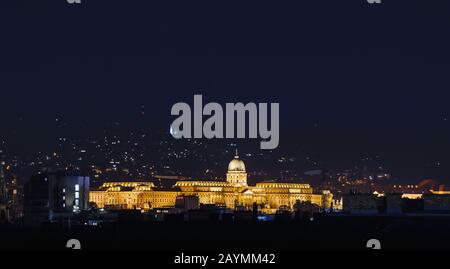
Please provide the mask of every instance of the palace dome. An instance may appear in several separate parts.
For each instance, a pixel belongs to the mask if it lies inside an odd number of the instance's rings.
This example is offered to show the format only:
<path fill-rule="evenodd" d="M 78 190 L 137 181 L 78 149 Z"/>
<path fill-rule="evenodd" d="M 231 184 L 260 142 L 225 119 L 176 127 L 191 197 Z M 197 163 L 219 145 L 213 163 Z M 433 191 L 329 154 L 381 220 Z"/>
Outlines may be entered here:
<path fill-rule="evenodd" d="M 230 161 L 229 165 L 228 166 L 228 171 L 230 172 L 234 171 L 235 172 L 245 172 L 246 170 L 245 165 L 243 161 L 238 158 L 240 157 L 236 155 L 234 159 Z"/>

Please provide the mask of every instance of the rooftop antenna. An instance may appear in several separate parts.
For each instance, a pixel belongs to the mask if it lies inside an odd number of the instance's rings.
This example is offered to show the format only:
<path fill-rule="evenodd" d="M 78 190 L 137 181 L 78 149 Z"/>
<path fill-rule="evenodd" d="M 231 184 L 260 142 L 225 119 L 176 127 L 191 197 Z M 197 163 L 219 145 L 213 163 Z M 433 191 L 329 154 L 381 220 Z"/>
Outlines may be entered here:
<path fill-rule="evenodd" d="M 236 147 L 235 152 L 235 158 L 238 159 L 239 157 L 238 153 L 238 149 Z"/>

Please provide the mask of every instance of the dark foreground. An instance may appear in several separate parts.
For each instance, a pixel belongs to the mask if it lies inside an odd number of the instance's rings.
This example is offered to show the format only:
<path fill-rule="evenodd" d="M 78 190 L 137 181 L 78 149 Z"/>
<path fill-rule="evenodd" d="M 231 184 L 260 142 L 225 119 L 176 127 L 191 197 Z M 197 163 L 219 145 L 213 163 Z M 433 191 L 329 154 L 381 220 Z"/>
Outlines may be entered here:
<path fill-rule="evenodd" d="M 81 243 L 83 249 L 113 249 L 117 248 L 134 249 L 273 249 L 364 249 L 369 239 L 379 239 L 383 249 L 432 249 L 449 248 L 450 236 L 450 216 L 404 216 L 400 217 L 380 216 L 317 216 L 312 222 L 308 221 L 239 222 L 137 222 L 113 223 L 101 226 L 80 226 L 65 229 L 54 226 L 45 226 L 37 228 L 30 228 L 6 226 L 0 226 L 0 248 L 14 248 L 65 249 L 68 239 L 78 239 Z"/>

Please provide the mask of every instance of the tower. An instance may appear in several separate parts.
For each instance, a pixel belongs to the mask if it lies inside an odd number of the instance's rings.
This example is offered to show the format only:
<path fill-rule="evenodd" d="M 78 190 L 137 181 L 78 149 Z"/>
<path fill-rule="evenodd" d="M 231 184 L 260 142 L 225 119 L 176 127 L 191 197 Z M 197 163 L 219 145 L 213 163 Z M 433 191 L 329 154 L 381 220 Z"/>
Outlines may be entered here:
<path fill-rule="evenodd" d="M 4 162 L 0 162 L 0 204 L 6 205 L 8 201 L 7 194 L 7 189 L 5 177 L 3 169 Z"/>
<path fill-rule="evenodd" d="M 245 165 L 243 161 L 239 159 L 239 157 L 237 149 L 236 148 L 236 153 L 234 159 L 229 162 L 227 175 L 226 173 L 227 182 L 234 186 L 247 186 L 247 175 Z"/>
<path fill-rule="evenodd" d="M 8 199 L 6 182 L 3 169 L 4 162 L 1 161 L 0 164 L 0 223 L 8 222 L 9 220 Z"/>

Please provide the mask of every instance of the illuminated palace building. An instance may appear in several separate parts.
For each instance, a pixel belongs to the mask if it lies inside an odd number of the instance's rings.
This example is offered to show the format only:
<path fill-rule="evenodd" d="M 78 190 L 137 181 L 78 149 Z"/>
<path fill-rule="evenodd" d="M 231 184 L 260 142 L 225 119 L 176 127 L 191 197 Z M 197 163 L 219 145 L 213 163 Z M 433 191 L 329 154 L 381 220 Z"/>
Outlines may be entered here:
<path fill-rule="evenodd" d="M 229 163 L 225 181 L 188 181 L 184 180 L 178 181 L 171 189 L 164 189 L 156 188 L 152 182 L 108 182 L 103 184 L 99 189 L 90 192 L 90 201 L 95 203 L 100 208 L 112 208 L 149 210 L 153 208 L 170 207 L 174 206 L 177 198 L 183 195 L 188 196 L 197 196 L 200 204 L 213 204 L 233 209 L 238 207 L 251 208 L 255 202 L 264 212 L 274 212 L 280 208 L 287 208 L 292 209 L 296 203 L 302 203 L 319 209 L 324 208 L 328 208 L 331 206 L 332 196 L 329 192 L 324 192 L 320 194 L 314 194 L 312 188 L 309 184 L 268 182 L 268 181 L 258 183 L 254 186 L 248 186 L 246 168 L 244 163 L 236 154 L 235 158 Z"/>

